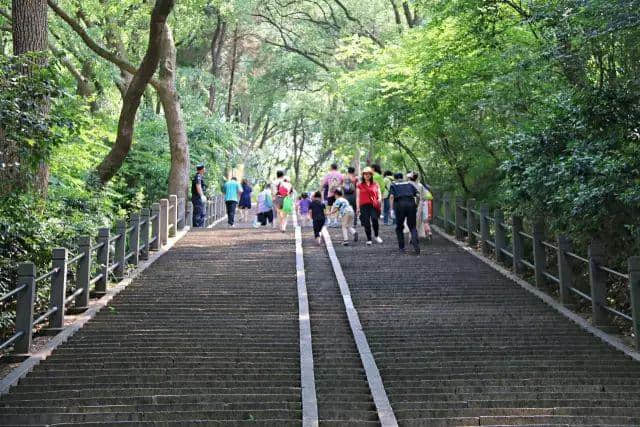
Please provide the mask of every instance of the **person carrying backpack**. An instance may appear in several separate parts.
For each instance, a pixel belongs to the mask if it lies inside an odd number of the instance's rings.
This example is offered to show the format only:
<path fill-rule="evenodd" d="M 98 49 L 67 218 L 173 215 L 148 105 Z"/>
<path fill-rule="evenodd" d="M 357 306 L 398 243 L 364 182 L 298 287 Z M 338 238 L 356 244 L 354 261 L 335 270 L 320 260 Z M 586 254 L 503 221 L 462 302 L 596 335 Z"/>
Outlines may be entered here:
<path fill-rule="evenodd" d="M 342 188 L 344 181 L 344 176 L 338 171 L 338 167 L 335 163 L 331 165 L 330 170 L 325 176 L 322 181 L 322 187 L 326 186 L 327 190 L 327 204 L 330 208 L 335 201 L 335 190 Z M 329 220 L 328 226 L 338 226 L 337 220 L 335 220 L 333 225 L 330 218 Z"/>
<path fill-rule="evenodd" d="M 359 182 L 359 180 L 354 167 L 348 167 L 347 174 L 344 178 L 344 182 L 343 189 L 344 197 L 349 203 L 355 212 L 357 206 L 356 197 L 357 186 Z M 357 226 L 357 217 L 358 216 L 354 215 L 353 222 L 353 227 Z"/>
<path fill-rule="evenodd" d="M 276 190 L 276 200 L 280 200 L 279 201 L 280 206 L 278 210 L 278 219 L 280 230 L 284 233 L 286 230 L 288 219 L 288 215 L 293 212 L 293 202 L 291 198 L 292 188 L 289 177 L 285 176 L 279 184 Z"/>
<path fill-rule="evenodd" d="M 262 226 L 267 226 L 267 223 L 273 224 L 274 220 L 273 209 L 273 204 L 271 192 L 271 188 L 270 184 L 266 184 L 262 192 L 259 193 L 257 198 L 258 206 L 257 223 Z"/>

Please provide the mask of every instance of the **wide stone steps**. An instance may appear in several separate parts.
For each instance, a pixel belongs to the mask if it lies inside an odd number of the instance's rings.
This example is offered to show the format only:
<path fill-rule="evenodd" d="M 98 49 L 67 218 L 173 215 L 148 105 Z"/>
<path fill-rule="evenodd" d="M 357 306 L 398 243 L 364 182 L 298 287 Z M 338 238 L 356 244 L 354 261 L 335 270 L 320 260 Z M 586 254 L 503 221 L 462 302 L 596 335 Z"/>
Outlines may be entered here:
<path fill-rule="evenodd" d="M 505 277 L 440 237 L 422 245 L 422 256 L 394 253 L 395 239 L 391 228 L 383 227 L 384 245 L 336 247 L 356 307 L 398 422 L 402 426 L 518 425 L 640 425 L 640 365 L 577 327 Z M 338 232 L 332 230 L 334 243 L 341 240 Z"/>
<path fill-rule="evenodd" d="M 349 425 L 354 422 L 371 422 L 371 425 L 379 425 L 377 412 L 370 393 L 366 377 L 347 317 L 344 305 L 333 270 L 324 248 L 316 246 L 311 230 L 303 229 L 303 245 L 307 290 L 310 306 L 315 378 L 318 403 L 318 410 L 320 425 Z M 344 386 L 352 387 L 348 393 Z"/>
<path fill-rule="evenodd" d="M 22 380 L 8 395 L 0 397 L 0 425 L 71 425 L 75 424 L 162 425 L 301 425 L 302 415 L 299 363 L 298 311 L 292 234 L 229 230 L 216 230 L 190 233 L 139 277 L 83 328 Z"/>

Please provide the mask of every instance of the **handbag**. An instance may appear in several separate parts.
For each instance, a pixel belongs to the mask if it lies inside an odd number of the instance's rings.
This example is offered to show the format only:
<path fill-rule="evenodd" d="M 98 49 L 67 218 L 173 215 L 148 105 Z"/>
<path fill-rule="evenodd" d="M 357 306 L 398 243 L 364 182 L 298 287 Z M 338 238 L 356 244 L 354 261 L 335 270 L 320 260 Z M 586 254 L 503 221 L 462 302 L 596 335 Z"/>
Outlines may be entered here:
<path fill-rule="evenodd" d="M 377 213 L 379 216 L 381 212 L 381 205 L 380 200 L 379 200 L 375 197 L 374 196 L 374 192 L 369 190 L 366 190 L 369 192 L 369 196 L 371 200 L 373 208 Z"/>

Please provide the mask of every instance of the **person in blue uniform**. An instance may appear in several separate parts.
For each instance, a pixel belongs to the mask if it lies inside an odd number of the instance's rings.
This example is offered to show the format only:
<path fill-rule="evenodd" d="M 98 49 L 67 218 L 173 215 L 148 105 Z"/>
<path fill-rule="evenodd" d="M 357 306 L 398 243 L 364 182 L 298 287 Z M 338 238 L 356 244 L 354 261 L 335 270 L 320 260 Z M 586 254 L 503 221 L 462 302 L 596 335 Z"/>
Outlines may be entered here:
<path fill-rule="evenodd" d="M 206 207 L 206 202 L 207 200 L 205 194 L 207 186 L 204 180 L 205 169 L 204 165 L 201 164 L 196 166 L 197 172 L 192 181 L 191 191 L 193 207 L 193 222 L 192 220 L 193 227 L 205 227 Z"/>
<path fill-rule="evenodd" d="M 418 192 L 417 188 L 410 182 L 404 179 L 402 173 L 398 173 L 393 177 L 397 180 L 390 186 L 390 208 L 394 211 L 396 219 L 396 233 L 400 252 L 406 253 L 405 244 L 404 231 L 405 219 L 411 234 L 411 242 L 417 255 L 420 253 L 419 239 L 416 227 L 417 204 L 416 199 Z"/>

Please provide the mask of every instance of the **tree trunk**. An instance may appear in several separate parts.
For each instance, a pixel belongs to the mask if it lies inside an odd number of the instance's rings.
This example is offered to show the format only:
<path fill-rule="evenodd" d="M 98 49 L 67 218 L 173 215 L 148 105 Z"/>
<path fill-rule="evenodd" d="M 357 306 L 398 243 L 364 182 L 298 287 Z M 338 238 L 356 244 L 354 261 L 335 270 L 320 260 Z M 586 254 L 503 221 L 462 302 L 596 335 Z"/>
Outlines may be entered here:
<path fill-rule="evenodd" d="M 12 0 L 12 27 L 13 53 L 17 56 L 31 52 L 43 52 L 48 50 L 48 22 L 47 15 L 48 9 L 46 0 Z M 42 196 L 46 196 L 48 188 L 49 168 L 46 159 L 41 159 L 35 178 L 35 186 Z M 27 165 L 26 161 L 20 159 L 20 155 L 16 147 L 6 147 L 8 157 L 15 157 L 20 165 Z M 51 107 L 49 101 L 44 101 L 40 107 L 46 115 Z M 21 166 L 22 171 L 17 173 L 17 179 L 24 182 L 29 182 L 20 178 L 27 172 Z M 42 57 L 42 65 L 46 63 L 46 57 Z"/>
<path fill-rule="evenodd" d="M 169 137 L 171 157 L 171 163 L 169 177 L 169 194 L 174 194 L 179 197 L 187 197 L 190 162 L 188 140 L 183 119 L 179 97 L 176 86 L 176 49 L 171 29 L 166 24 L 162 47 L 162 58 L 160 63 L 158 95 L 162 103 Z"/>
<path fill-rule="evenodd" d="M 175 0 L 157 0 L 151 15 L 150 26 L 150 35 L 147 50 L 140 66 L 133 78 L 124 97 L 118 127 L 117 137 L 113 147 L 97 168 L 97 173 L 102 184 L 106 183 L 114 176 L 121 167 L 131 148 L 136 114 L 143 94 L 147 84 L 151 79 L 157 68 L 160 60 L 160 55 L 167 17 L 173 8 Z"/>
<path fill-rule="evenodd" d="M 226 116 L 227 120 L 230 120 L 232 113 L 233 88 L 234 84 L 235 76 L 237 61 L 238 33 L 238 28 L 236 24 L 233 36 L 233 46 L 232 50 L 230 75 L 228 97 L 227 101 Z"/>
<path fill-rule="evenodd" d="M 217 85 L 219 80 L 221 55 L 224 44 L 224 40 L 226 33 L 226 22 L 222 21 L 220 16 L 218 13 L 218 23 L 212 39 L 211 48 L 212 65 L 211 67 L 212 81 L 209 88 L 209 93 L 208 108 L 211 113 L 215 112 L 216 99 L 217 95 Z"/>

